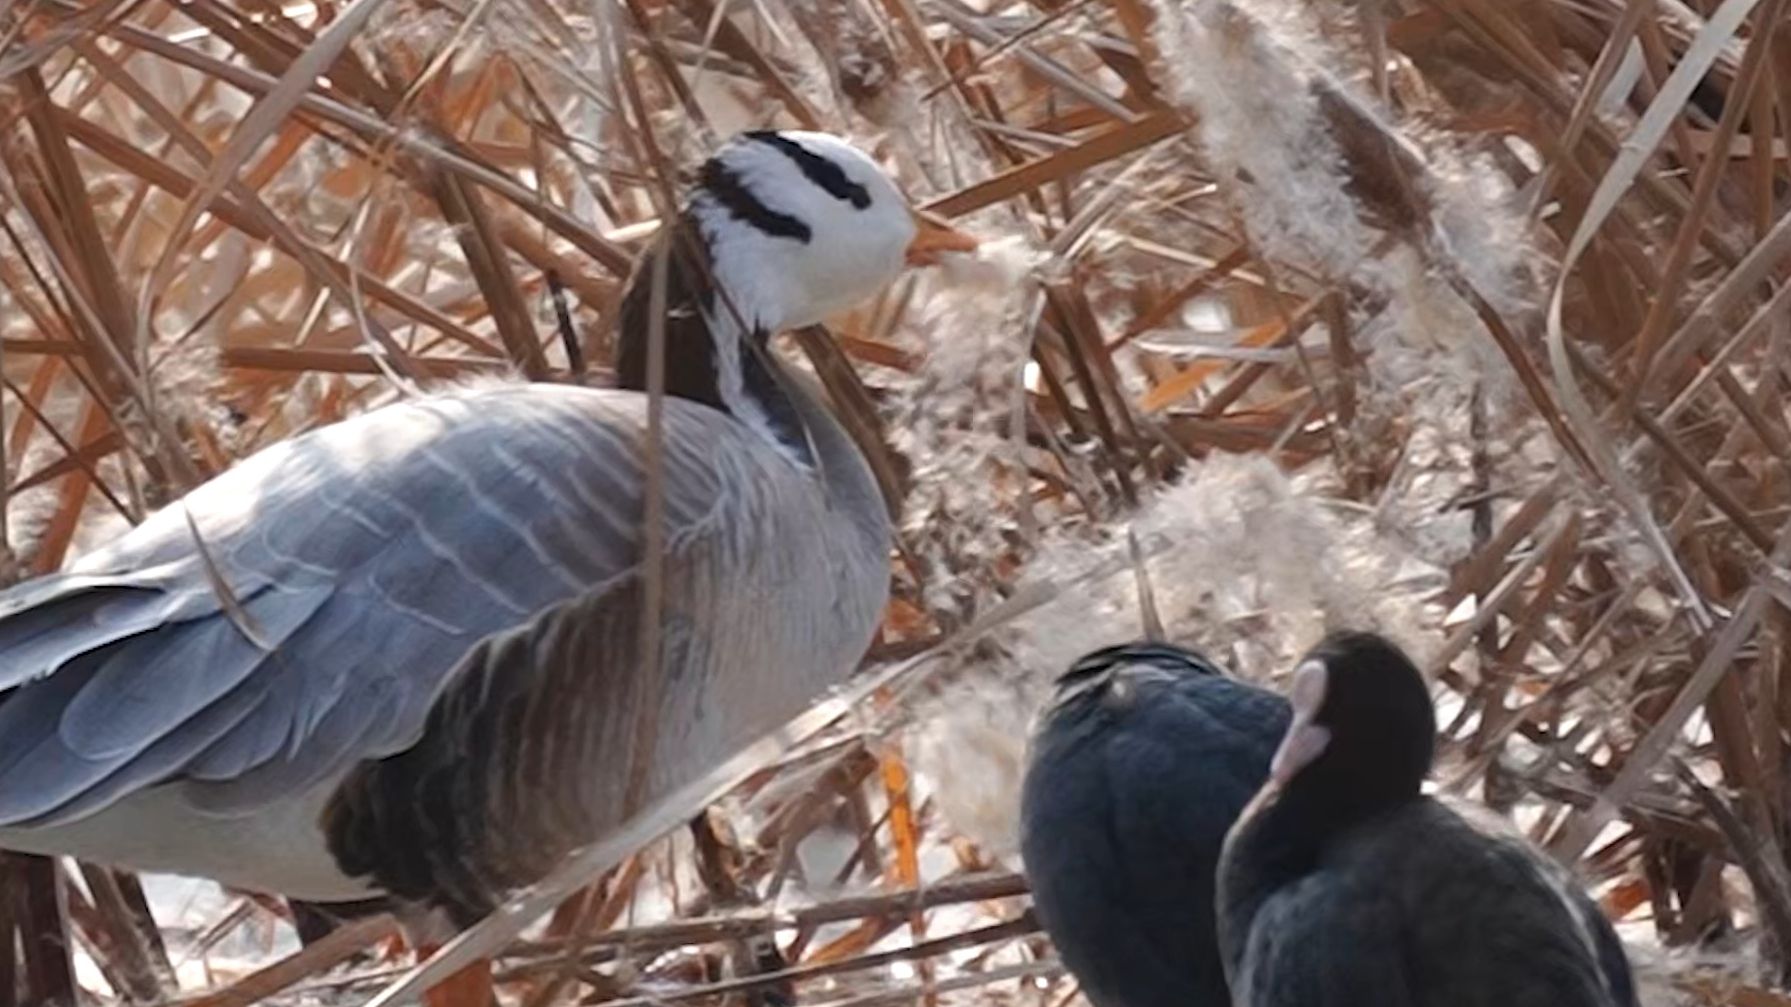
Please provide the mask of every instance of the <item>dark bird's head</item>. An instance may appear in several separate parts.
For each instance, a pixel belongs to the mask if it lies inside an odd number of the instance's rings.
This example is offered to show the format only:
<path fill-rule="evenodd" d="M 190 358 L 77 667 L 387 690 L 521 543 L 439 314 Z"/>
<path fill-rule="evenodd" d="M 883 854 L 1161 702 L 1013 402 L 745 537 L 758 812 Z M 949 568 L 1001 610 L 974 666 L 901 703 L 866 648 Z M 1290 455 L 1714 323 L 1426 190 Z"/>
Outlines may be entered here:
<path fill-rule="evenodd" d="M 1290 699 L 1294 718 L 1271 764 L 1271 779 L 1279 788 L 1322 798 L 1323 804 L 1343 803 L 1364 811 L 1384 807 L 1418 796 L 1434 753 L 1435 713 L 1429 691 L 1419 670 L 1397 645 L 1373 633 L 1345 632 L 1329 635 L 1303 658 L 1295 673 Z"/>

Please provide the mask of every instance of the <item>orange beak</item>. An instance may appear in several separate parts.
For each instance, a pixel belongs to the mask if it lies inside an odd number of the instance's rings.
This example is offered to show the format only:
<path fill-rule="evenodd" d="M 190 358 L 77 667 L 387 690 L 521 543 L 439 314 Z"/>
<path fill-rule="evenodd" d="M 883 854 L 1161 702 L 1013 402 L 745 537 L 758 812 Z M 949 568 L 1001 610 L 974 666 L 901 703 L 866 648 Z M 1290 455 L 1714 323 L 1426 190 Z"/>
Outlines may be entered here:
<path fill-rule="evenodd" d="M 911 266 L 925 266 L 937 264 L 944 253 L 953 252 L 966 253 L 976 251 L 981 239 L 955 229 L 923 211 L 912 210 L 917 232 L 905 252 L 906 263 Z"/>

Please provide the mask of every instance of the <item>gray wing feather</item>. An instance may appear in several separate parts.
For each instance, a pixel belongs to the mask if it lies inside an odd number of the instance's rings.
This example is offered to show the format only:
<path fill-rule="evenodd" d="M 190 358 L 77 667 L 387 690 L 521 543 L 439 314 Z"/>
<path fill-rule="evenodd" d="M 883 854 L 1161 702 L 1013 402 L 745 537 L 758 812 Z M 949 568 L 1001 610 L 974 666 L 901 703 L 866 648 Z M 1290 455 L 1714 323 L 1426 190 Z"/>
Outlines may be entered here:
<path fill-rule="evenodd" d="M 223 812 L 252 809 L 412 743 L 457 663 L 476 643 L 574 597 L 601 594 L 634 570 L 642 490 L 642 416 L 636 397 L 597 390 L 514 386 L 405 403 L 301 436 L 252 457 L 183 500 L 219 572 L 272 649 L 264 650 L 247 638 L 217 600 L 178 504 L 60 576 L 26 583 L 0 599 L 0 825 L 51 824 L 89 813 L 144 786 L 185 778 L 194 801 Z M 668 544 L 675 548 L 707 533 L 729 492 L 710 410 L 669 402 L 666 439 Z"/>
<path fill-rule="evenodd" d="M 42 819 L 25 819 L 19 823 L 28 826 L 51 820 L 70 820 L 102 808 L 121 797 L 167 778 L 207 745 L 231 732 L 267 697 L 264 683 L 250 682 L 210 705 L 175 731 L 162 736 L 141 753 L 125 761 L 102 780 L 56 808 L 53 814 Z M 51 758 L 40 760 L 52 775 L 66 762 L 75 773 L 89 764 L 63 756 L 59 761 L 52 752 Z M 61 785 L 61 778 L 52 776 L 52 781 Z M 55 677 L 62 678 L 66 671 Z"/>
<path fill-rule="evenodd" d="M 159 626 L 198 616 L 216 603 L 206 604 L 197 591 L 170 590 L 160 585 L 152 573 L 134 582 L 112 578 L 58 577 L 41 589 L 27 593 L 29 604 L 0 605 L 0 609 L 12 609 L 0 615 L 0 653 L 5 655 L 4 667 L 0 667 L 0 690 L 9 689 L 51 673 L 73 657 L 97 646 L 119 641 Z M 37 586 L 39 582 L 31 581 L 13 590 Z M 5 600 L 12 602 L 11 591 Z"/>
<path fill-rule="evenodd" d="M 189 795 L 196 807 L 222 814 L 251 810 L 277 796 L 302 792 L 339 772 L 342 768 L 375 754 L 384 754 L 381 726 L 402 715 L 402 688 L 393 678 L 373 679 L 357 691 L 354 703 L 336 703 L 307 736 L 295 739 L 295 746 L 277 756 L 252 766 L 239 775 L 193 789 Z"/>
<path fill-rule="evenodd" d="M 173 624 L 166 633 L 140 633 L 107 649 L 87 686 L 61 711 L 60 738 L 75 755 L 98 762 L 134 755 L 196 713 L 225 696 L 259 669 L 273 651 L 290 639 L 331 596 L 328 584 L 292 590 L 264 590 L 240 603 L 259 643 L 231 618 L 215 617 Z"/>
<path fill-rule="evenodd" d="M 238 687 L 267 654 L 227 620 L 220 619 L 224 632 L 202 619 L 172 625 L 165 634 L 144 633 L 82 655 L 58 673 L 15 692 L 0 709 L 10 720 L 40 725 L 35 731 L 13 733 L 0 728 L 0 763 L 9 767 L 0 789 L 0 821 L 37 820 L 104 782 L 175 730 L 192 728 L 196 717 Z M 285 599 L 267 593 L 246 602 L 245 609 L 272 634 L 274 644 L 286 640 L 321 599 L 321 592 L 312 591 L 298 605 L 280 605 Z M 217 718 L 202 718 L 196 726 L 201 732 Z"/>

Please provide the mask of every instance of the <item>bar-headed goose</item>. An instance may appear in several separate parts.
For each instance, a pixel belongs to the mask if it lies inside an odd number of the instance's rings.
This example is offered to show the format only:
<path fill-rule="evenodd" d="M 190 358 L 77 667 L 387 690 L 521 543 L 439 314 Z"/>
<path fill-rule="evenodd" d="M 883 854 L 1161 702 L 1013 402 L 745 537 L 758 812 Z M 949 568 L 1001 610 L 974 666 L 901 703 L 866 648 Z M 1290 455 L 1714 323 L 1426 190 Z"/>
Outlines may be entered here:
<path fill-rule="evenodd" d="M 1215 874 L 1224 837 L 1268 775 L 1270 758 L 1290 719 L 1287 701 L 1273 692 L 1226 676 L 1202 654 L 1165 643 L 1136 642 L 1100 649 L 1081 658 L 1058 679 L 1057 694 L 1032 739 L 1021 800 L 1021 847 L 1036 909 L 1063 961 L 1095 1007 L 1231 1007 L 1218 950 L 1214 916 Z"/>
<path fill-rule="evenodd" d="M 1395 644 L 1370 633 L 1339 633 L 1324 640 L 1298 667 L 1291 690 L 1292 721 L 1272 763 L 1270 781 L 1242 816 L 1226 841 L 1219 869 L 1218 921 L 1221 945 L 1236 1007 L 1326 1007 L 1361 1004 L 1413 1007 L 1636 1007 L 1634 983 L 1620 940 L 1595 903 L 1562 867 L 1518 837 L 1485 829 L 1420 790 L 1433 756 L 1435 724 L 1431 696 L 1417 668 Z"/>
<path fill-rule="evenodd" d="M 800 131 L 737 136 L 706 163 L 682 213 L 683 251 L 667 257 L 662 475 L 663 553 L 658 654 L 643 658 L 643 516 L 648 480 L 646 361 L 654 269 L 638 269 L 620 321 L 619 389 L 513 384 L 450 391 L 382 408 L 260 451 L 68 570 L 0 593 L 0 847 L 194 875 L 320 903 L 383 896 L 466 923 L 620 822 L 635 730 L 628 703 L 656 696 L 646 795 L 663 794 L 780 723 L 851 670 L 870 640 L 886 598 L 890 521 L 864 458 L 825 407 L 767 349 L 770 333 L 811 323 L 878 293 L 904 266 L 975 241 L 920 219 L 871 159 L 836 137 Z"/>

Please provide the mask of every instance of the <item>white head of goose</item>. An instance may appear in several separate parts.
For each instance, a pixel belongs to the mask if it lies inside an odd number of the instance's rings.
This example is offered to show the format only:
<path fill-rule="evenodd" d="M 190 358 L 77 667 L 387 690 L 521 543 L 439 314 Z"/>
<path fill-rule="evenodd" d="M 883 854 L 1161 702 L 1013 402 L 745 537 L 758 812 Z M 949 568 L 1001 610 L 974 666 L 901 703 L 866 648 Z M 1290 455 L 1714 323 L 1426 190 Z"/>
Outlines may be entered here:
<path fill-rule="evenodd" d="M 887 594 L 889 519 L 864 460 L 832 416 L 763 347 L 770 332 L 812 322 L 875 294 L 909 262 L 974 241 L 939 225 L 920 225 L 895 187 L 865 155 L 829 135 L 748 133 L 708 161 L 683 213 L 699 255 L 669 258 L 659 653 L 642 655 L 646 407 L 644 364 L 652 269 L 637 270 L 620 325 L 620 389 L 514 384 L 452 391 L 383 408 L 263 450 L 64 572 L 0 594 L 0 847 L 194 875 L 319 903 L 385 897 L 466 923 L 620 822 L 636 722 L 629 705 L 657 696 L 645 798 L 664 794 L 785 720 L 852 669 L 870 640 Z"/>
<path fill-rule="evenodd" d="M 1636 1007 L 1634 984 L 1621 943 L 1597 905 L 1563 868 L 1515 834 L 1485 830 L 1421 789 L 1432 762 L 1435 726 L 1432 701 L 1422 676 L 1400 648 L 1374 633 L 1337 633 L 1324 640 L 1297 667 L 1291 694 L 1292 721 L 1271 765 L 1270 781 L 1234 826 L 1221 853 L 1217 909 L 1221 948 L 1235 1007 L 1313 1007 L 1370 1003 L 1405 1007 Z"/>
<path fill-rule="evenodd" d="M 799 454 L 804 452 L 762 349 L 769 334 L 813 324 L 881 292 L 906 265 L 931 265 L 942 252 L 974 250 L 977 239 L 924 219 L 912 209 L 886 175 L 863 152 L 836 137 L 811 131 L 743 133 L 704 163 L 680 223 L 687 241 L 673 235 L 665 327 L 668 393 L 728 410 Z M 625 301 L 617 367 L 622 387 L 645 389 L 652 254 L 642 260 Z"/>

